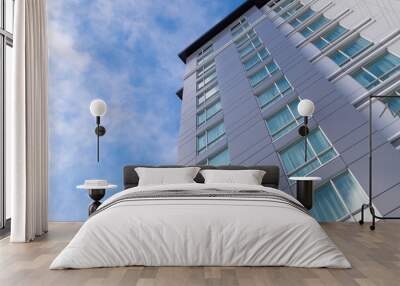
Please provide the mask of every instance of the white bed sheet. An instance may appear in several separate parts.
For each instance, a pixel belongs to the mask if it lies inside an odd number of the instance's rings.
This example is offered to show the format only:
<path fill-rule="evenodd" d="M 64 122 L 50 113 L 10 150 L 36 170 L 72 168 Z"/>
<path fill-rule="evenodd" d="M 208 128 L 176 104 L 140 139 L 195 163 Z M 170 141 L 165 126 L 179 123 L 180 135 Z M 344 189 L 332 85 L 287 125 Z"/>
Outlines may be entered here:
<path fill-rule="evenodd" d="M 277 266 L 351 268 L 350 264 L 320 226 L 312 217 L 289 205 L 257 199 L 217 198 L 194 198 L 172 199 L 153 199 L 121 202 L 108 208 L 88 219 L 65 249 L 61 252 L 51 264 L 50 269 L 108 267 L 135 265 L 156 266 Z M 278 190 L 255 185 L 207 184 L 193 184 L 136 187 L 116 194 L 105 201 L 101 207 L 118 198 L 131 192 L 162 190 L 201 190 L 205 188 L 215 188 L 227 190 L 263 190 L 282 195 L 294 201 L 292 197 Z"/>

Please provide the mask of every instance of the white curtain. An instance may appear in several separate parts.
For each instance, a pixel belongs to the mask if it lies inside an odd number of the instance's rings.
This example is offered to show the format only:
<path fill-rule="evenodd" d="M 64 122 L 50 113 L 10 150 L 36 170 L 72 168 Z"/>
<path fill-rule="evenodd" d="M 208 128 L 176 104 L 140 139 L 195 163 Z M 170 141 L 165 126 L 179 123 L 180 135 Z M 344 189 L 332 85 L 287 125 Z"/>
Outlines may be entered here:
<path fill-rule="evenodd" d="M 48 125 L 47 121 L 48 73 L 47 23 L 46 8 L 46 0 L 19 0 L 15 2 L 14 60 L 13 83 L 13 92 L 9 100 L 6 120 L 7 152 L 6 162 L 7 166 L 6 179 L 10 188 L 12 204 L 11 209 L 11 233 L 10 242 L 27 242 L 47 232 L 48 168 L 48 142 L 47 135 Z"/>

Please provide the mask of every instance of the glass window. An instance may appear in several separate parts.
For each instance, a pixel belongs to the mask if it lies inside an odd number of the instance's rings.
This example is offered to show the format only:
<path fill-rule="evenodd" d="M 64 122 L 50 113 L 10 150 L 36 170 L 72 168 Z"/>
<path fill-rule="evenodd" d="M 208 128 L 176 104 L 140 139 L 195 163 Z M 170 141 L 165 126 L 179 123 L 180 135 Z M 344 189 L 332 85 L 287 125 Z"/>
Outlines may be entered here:
<path fill-rule="evenodd" d="M 299 115 L 297 110 L 297 106 L 299 102 L 299 99 L 296 99 L 284 107 L 276 113 L 270 117 L 266 119 L 266 124 L 270 134 L 274 140 L 279 138 L 286 134 L 297 126 L 301 123 L 299 120 L 301 116 Z"/>
<path fill-rule="evenodd" d="M 205 56 L 205 57 L 198 60 L 197 65 L 201 65 L 203 64 L 211 58 L 212 54 L 209 54 Z"/>
<path fill-rule="evenodd" d="M 252 52 L 254 49 L 253 45 L 250 43 L 249 43 L 243 47 L 243 48 L 239 50 L 239 54 L 241 58 L 243 58 Z"/>
<path fill-rule="evenodd" d="M 275 62 L 273 60 L 272 62 L 268 64 L 263 67 L 258 71 L 252 75 L 249 78 L 251 86 L 254 87 L 263 81 L 266 77 L 270 76 L 279 69 Z"/>
<path fill-rule="evenodd" d="M 340 175 L 332 180 L 333 183 L 339 194 L 346 205 L 348 210 L 353 213 L 360 209 L 361 205 L 366 202 L 365 198 L 366 198 L 365 192 L 363 191 L 361 186 L 352 175 L 348 172 Z"/>
<path fill-rule="evenodd" d="M 204 111 L 198 114 L 197 115 L 197 126 L 199 126 L 206 122 L 206 112 L 204 109 Z"/>
<path fill-rule="evenodd" d="M 249 70 L 264 60 L 270 55 L 265 48 L 262 48 L 262 49 L 248 59 L 243 62 L 244 66 L 247 71 Z"/>
<path fill-rule="evenodd" d="M 288 176 L 303 176 L 311 173 L 325 163 L 329 161 L 337 155 L 336 151 L 333 148 L 326 137 L 318 127 L 307 136 L 307 163 L 304 159 L 304 139 L 301 138 L 285 149 L 279 152 L 285 171 Z"/>
<path fill-rule="evenodd" d="M 349 61 L 354 58 L 365 50 L 373 44 L 360 36 L 356 37 L 354 40 L 340 48 L 336 51 L 329 55 L 329 56 L 337 65 L 341 66 L 345 64 Z"/>
<path fill-rule="evenodd" d="M 282 18 L 285 20 L 296 14 L 298 10 L 300 10 L 304 5 L 300 3 L 297 3 L 295 6 L 289 9 L 281 15 L 281 19 Z"/>
<path fill-rule="evenodd" d="M 351 75 L 356 80 L 363 86 L 367 89 L 370 89 L 378 85 L 384 81 L 389 77 L 400 69 L 400 58 L 388 52 L 385 53 L 366 65 L 360 68 L 360 69 Z"/>
<path fill-rule="evenodd" d="M 251 40 L 256 37 L 257 37 L 257 35 L 253 28 L 251 30 L 244 35 L 240 37 L 236 40 L 234 42 L 238 48 L 239 48 L 250 41 Z"/>
<path fill-rule="evenodd" d="M 388 97 L 380 99 L 381 101 L 385 103 L 388 109 L 389 109 L 393 116 L 395 116 L 400 117 L 400 90 L 396 90 L 391 94 L 388 95 L 393 96 L 397 96 L 395 97 L 388 98 L 390 97 Z"/>
<path fill-rule="evenodd" d="M 244 46 L 243 47 L 243 48 L 239 50 L 239 54 L 242 59 L 244 57 L 253 51 L 254 49 L 254 48 L 251 43 L 249 43 Z"/>
<path fill-rule="evenodd" d="M 314 20 L 310 23 L 304 28 L 299 32 L 306 38 L 308 37 L 317 30 L 328 23 L 329 21 L 328 19 L 323 16 L 319 16 L 318 18 Z"/>
<path fill-rule="evenodd" d="M 395 116 L 400 117 L 400 95 L 399 93 L 398 98 L 390 98 L 386 99 L 386 100 L 388 107 L 394 117 Z"/>
<path fill-rule="evenodd" d="M 262 43 L 258 37 L 256 37 L 247 44 L 240 48 L 239 49 L 239 54 L 242 59 L 248 55 L 262 45 Z"/>
<path fill-rule="evenodd" d="M 225 135 L 225 130 L 224 123 L 222 120 L 221 122 L 207 130 L 204 133 L 197 137 L 197 152 L 200 153 L 204 151 L 208 148 L 212 146 L 211 145 L 215 143 Z"/>
<path fill-rule="evenodd" d="M 224 134 L 224 125 L 221 121 L 221 123 L 212 128 L 207 131 L 207 144 L 210 144 L 214 142 Z"/>
<path fill-rule="evenodd" d="M 216 80 L 216 70 L 215 68 L 205 74 L 204 77 L 197 81 L 197 91 L 201 90 L 204 87 L 208 84 L 212 82 L 215 78 Z"/>
<path fill-rule="evenodd" d="M 218 101 L 207 107 L 201 112 L 197 115 L 197 125 L 200 126 L 216 114 L 222 109 L 221 103 L 218 99 Z"/>
<path fill-rule="evenodd" d="M 313 208 L 309 211 L 313 217 L 320 222 L 337 221 L 344 217 L 348 214 L 347 210 L 335 191 L 333 186 L 331 182 L 325 184 L 314 191 L 314 199 Z"/>
<path fill-rule="evenodd" d="M 214 156 L 209 158 L 207 161 L 207 165 L 217 166 L 224 165 L 229 165 L 230 163 L 230 158 L 228 148 L 226 148 L 221 152 Z"/>
<path fill-rule="evenodd" d="M 204 135 L 198 136 L 197 141 L 197 149 L 199 153 L 204 150 L 206 149 L 207 141 L 206 137 L 206 133 L 202 134 Z"/>
<path fill-rule="evenodd" d="M 234 41 L 234 42 L 236 46 L 240 46 L 247 42 L 249 39 L 247 35 L 247 34 L 242 36 L 241 37 Z"/>
<path fill-rule="evenodd" d="M 243 18 L 239 20 L 239 21 L 235 26 L 231 28 L 232 36 L 236 36 L 242 32 L 251 25 L 247 22 L 245 18 Z"/>
<path fill-rule="evenodd" d="M 213 68 L 215 67 L 215 61 L 213 61 L 215 60 L 211 61 L 205 64 L 198 69 L 196 73 L 196 77 L 198 78 L 202 77 L 202 76 Z"/>
<path fill-rule="evenodd" d="M 209 52 L 213 50 L 212 45 L 213 44 L 209 44 L 209 45 L 201 49 L 201 50 L 198 55 L 199 57 L 205 55 L 203 54 L 208 54 Z"/>
<path fill-rule="evenodd" d="M 367 198 L 365 193 L 361 186 L 350 172 L 347 171 L 330 180 L 315 190 L 315 196 L 314 205 L 310 212 L 319 222 L 334 221 L 338 221 L 345 220 L 352 216 L 355 221 L 353 215 L 360 211 L 362 204 L 367 202 Z"/>
<path fill-rule="evenodd" d="M 273 9 L 276 13 L 280 12 L 280 11 L 294 2 L 296 0 L 289 0 L 285 1 L 281 1 L 280 4 L 276 5 Z"/>
<path fill-rule="evenodd" d="M 312 42 L 317 48 L 321 50 L 323 49 L 331 43 L 338 39 L 344 34 L 348 31 L 348 30 L 339 25 L 337 25 L 337 26 L 320 36 Z"/>
<path fill-rule="evenodd" d="M 312 9 L 308 8 L 300 15 L 289 22 L 290 25 L 295 28 L 302 24 L 305 21 L 315 14 L 315 13 Z"/>
<path fill-rule="evenodd" d="M 197 137 L 197 149 L 198 153 L 205 151 L 208 148 L 217 141 L 224 136 L 225 132 L 224 125 L 223 121 L 207 130 L 202 134 Z"/>
<path fill-rule="evenodd" d="M 211 86 L 206 88 L 207 89 L 197 96 L 197 104 L 200 105 L 201 105 L 218 94 L 219 90 L 219 89 L 216 83 Z"/>
<path fill-rule="evenodd" d="M 197 61 L 197 65 L 201 65 L 209 59 L 209 58 L 212 54 L 213 50 L 213 48 L 212 44 L 211 44 L 201 49 L 201 50 L 198 54 Z"/>
<path fill-rule="evenodd" d="M 259 95 L 257 96 L 257 100 L 259 105 L 261 108 L 265 108 L 275 101 L 282 97 L 288 92 L 292 90 L 292 88 L 290 84 L 286 78 L 282 77 L 276 81 L 264 91 Z"/>

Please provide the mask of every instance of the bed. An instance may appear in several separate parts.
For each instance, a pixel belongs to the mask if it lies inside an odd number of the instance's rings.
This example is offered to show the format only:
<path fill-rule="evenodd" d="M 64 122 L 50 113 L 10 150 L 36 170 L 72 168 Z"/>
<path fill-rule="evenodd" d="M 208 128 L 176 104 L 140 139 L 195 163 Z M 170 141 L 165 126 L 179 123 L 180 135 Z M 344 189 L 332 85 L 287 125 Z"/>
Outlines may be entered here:
<path fill-rule="evenodd" d="M 197 174 L 193 183 L 144 186 L 138 186 L 139 178 L 136 171 L 138 166 L 125 166 L 124 171 L 124 190 L 107 199 L 99 208 L 84 224 L 72 240 L 50 265 L 50 269 L 110 267 L 141 265 L 148 266 L 272 266 L 350 268 L 350 263 L 318 224 L 301 204 L 291 196 L 279 190 L 279 168 L 275 166 L 222 166 L 217 168 L 223 170 L 265 170 L 260 185 L 205 183 L 202 174 Z M 201 169 L 215 169 L 215 167 L 202 166 Z"/>

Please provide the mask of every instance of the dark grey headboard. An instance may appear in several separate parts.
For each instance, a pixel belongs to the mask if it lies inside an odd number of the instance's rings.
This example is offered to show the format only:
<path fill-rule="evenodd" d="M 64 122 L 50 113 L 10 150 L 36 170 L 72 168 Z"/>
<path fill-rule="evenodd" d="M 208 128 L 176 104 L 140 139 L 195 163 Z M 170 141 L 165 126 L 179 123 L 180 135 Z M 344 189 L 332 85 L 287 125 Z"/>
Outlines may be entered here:
<path fill-rule="evenodd" d="M 275 166 L 238 166 L 230 165 L 228 166 L 220 166 L 216 167 L 212 166 L 198 166 L 202 169 L 209 169 L 232 170 L 242 170 L 251 169 L 262 170 L 267 171 L 262 181 L 262 185 L 268 187 L 279 188 L 279 167 Z M 172 165 L 151 166 L 141 165 L 129 165 L 124 167 L 123 174 L 124 185 L 124 189 L 135 187 L 138 186 L 139 178 L 135 170 L 136 167 L 161 168 L 182 167 L 186 166 Z M 200 173 L 196 176 L 195 181 L 198 183 L 204 183 L 204 179 Z"/>

